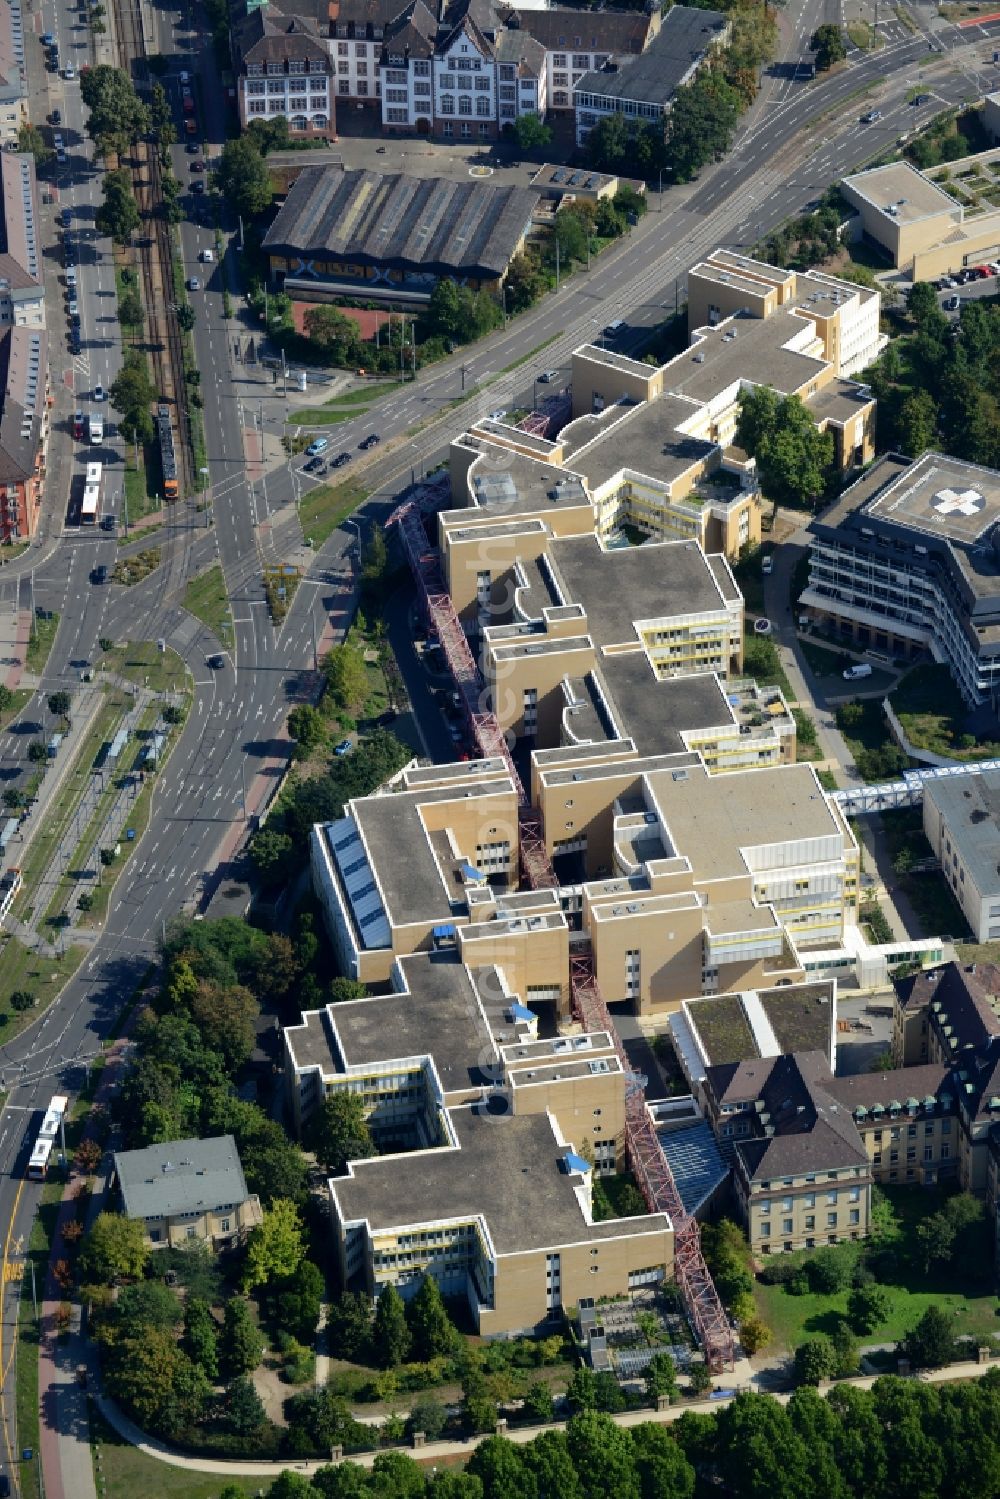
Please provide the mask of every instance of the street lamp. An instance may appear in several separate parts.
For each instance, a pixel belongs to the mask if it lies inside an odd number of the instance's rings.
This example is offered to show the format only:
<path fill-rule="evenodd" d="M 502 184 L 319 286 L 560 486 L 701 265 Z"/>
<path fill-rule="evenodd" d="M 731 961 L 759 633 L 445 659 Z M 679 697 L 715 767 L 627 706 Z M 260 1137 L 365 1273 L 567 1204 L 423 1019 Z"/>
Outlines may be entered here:
<path fill-rule="evenodd" d="M 350 517 L 345 517 L 343 525 L 353 527 L 356 535 L 358 564 L 360 569 L 361 559 L 362 537 L 361 528 L 359 522 Z"/>
<path fill-rule="evenodd" d="M 502 307 L 504 322 L 504 327 L 506 328 L 508 324 L 508 315 L 506 303 L 506 287 L 505 283 L 501 283 L 501 293 Z"/>

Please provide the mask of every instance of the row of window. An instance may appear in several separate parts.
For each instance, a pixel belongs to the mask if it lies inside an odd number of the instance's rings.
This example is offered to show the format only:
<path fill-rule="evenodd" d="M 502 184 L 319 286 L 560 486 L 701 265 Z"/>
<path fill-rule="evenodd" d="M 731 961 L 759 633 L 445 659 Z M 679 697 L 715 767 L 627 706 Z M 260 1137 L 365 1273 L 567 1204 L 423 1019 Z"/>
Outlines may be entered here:
<path fill-rule="evenodd" d="M 782 1221 L 782 1234 L 791 1234 L 795 1232 L 794 1219 L 785 1217 Z M 838 1228 L 838 1213 L 834 1211 L 826 1214 L 826 1228 Z M 860 1226 L 860 1210 L 851 1210 L 849 1214 L 849 1225 L 854 1226 Z M 807 1215 L 804 1224 L 805 1231 L 815 1230 L 816 1225 L 815 1215 Z M 762 1238 L 770 1237 L 771 1231 L 771 1222 L 765 1222 L 760 1225 L 759 1232 Z"/>

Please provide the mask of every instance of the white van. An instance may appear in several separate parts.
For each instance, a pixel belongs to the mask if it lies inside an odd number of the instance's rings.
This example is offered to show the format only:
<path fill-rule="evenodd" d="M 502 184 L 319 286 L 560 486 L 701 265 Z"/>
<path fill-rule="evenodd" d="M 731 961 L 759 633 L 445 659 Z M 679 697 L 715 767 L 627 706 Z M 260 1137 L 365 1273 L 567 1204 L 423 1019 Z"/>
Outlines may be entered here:
<path fill-rule="evenodd" d="M 104 424 L 102 416 L 92 415 L 88 419 L 88 425 L 90 440 L 93 445 L 103 441 L 104 433 Z"/>
<path fill-rule="evenodd" d="M 842 674 L 844 679 L 849 681 L 869 677 L 872 673 L 872 668 L 870 664 L 864 663 L 858 663 L 844 670 Z"/>

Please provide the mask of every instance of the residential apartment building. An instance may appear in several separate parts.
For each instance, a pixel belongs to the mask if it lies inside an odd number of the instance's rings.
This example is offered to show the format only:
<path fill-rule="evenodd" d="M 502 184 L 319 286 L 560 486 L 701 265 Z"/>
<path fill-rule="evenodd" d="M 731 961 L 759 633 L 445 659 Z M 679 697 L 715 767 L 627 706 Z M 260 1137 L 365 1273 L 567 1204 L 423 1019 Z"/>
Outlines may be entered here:
<path fill-rule="evenodd" d="M 581 147 L 596 124 L 603 119 L 617 114 L 631 123 L 664 125 L 678 89 L 691 82 L 711 55 L 726 45 L 731 29 L 727 16 L 719 12 L 676 4 L 665 13 L 659 31 L 639 58 L 613 56 L 603 60 L 595 59 L 592 69 L 572 82 L 572 95 L 575 108 L 576 144 Z"/>
<path fill-rule="evenodd" d="M 43 273 L 41 257 L 40 222 L 34 159 L 30 154 L 4 151 L 0 157 L 0 326 L 11 325 L 20 327 L 45 328 L 45 315 Z"/>
<path fill-rule="evenodd" d="M 929 451 L 913 462 L 893 454 L 882 457 L 810 526 L 809 580 L 799 602 L 799 609 L 862 648 L 870 645 L 897 657 L 929 653 L 948 668 L 967 703 L 996 703 L 1000 686 L 1000 590 L 994 558 L 1000 512 L 1000 476 L 997 472 Z"/>
<path fill-rule="evenodd" d="M 1000 940 L 1000 770 L 985 770 L 927 782 L 923 796 L 923 828 L 949 885 L 978 943 Z"/>
<path fill-rule="evenodd" d="M 24 47 L 24 18 L 20 0 L 10 0 L 0 8 L 0 148 L 10 149 L 17 144 L 20 129 L 27 121 L 27 82 Z"/>
<path fill-rule="evenodd" d="M 272 17 L 267 6 L 251 10 L 233 34 L 233 49 L 240 123 L 244 129 L 254 120 L 287 119 L 289 129 L 296 137 L 336 139 L 333 81 L 334 72 L 329 50 L 315 23 L 300 15 Z"/>
<path fill-rule="evenodd" d="M 176 1140 L 136 1150 L 114 1153 L 114 1178 L 126 1217 L 143 1222 L 147 1243 L 154 1248 L 181 1247 L 193 1241 L 209 1244 L 216 1251 L 236 1248 L 263 1219 L 258 1196 L 248 1193 L 242 1167 L 232 1135 L 210 1138 Z"/>
<path fill-rule="evenodd" d="M 47 336 L 43 328 L 15 326 L 0 330 L 0 510 L 0 543 L 28 538 L 34 533 L 42 498 L 47 443 L 50 428 Z"/>

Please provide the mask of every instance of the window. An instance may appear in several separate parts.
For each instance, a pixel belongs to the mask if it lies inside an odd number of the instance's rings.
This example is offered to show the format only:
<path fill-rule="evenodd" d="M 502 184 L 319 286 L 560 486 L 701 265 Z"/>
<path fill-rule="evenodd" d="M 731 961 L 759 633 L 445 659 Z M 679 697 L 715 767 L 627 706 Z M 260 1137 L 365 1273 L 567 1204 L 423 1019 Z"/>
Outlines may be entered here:
<path fill-rule="evenodd" d="M 290 74 L 304 74 L 306 70 L 304 60 L 290 60 L 288 70 Z"/>
<path fill-rule="evenodd" d="M 440 110 L 443 115 L 453 115 L 455 112 L 455 101 L 453 96 L 446 95 L 441 97 L 440 106 Z"/>
<path fill-rule="evenodd" d="M 786 1234 L 792 1233 L 794 1228 L 793 1219 L 791 1218 L 786 1218 L 782 1220 L 782 1232 Z"/>
<path fill-rule="evenodd" d="M 565 68 L 567 65 L 567 56 L 563 53 L 555 53 L 553 56 L 553 66 L 556 68 Z"/>
<path fill-rule="evenodd" d="M 491 81 L 488 76 L 477 76 L 474 81 L 476 91 L 481 92 L 490 92 Z"/>
<path fill-rule="evenodd" d="M 349 62 L 341 61 L 338 64 L 338 76 L 345 76 L 349 74 L 350 68 Z"/>
<path fill-rule="evenodd" d="M 339 42 L 337 48 L 337 53 L 338 57 L 345 57 L 349 55 L 349 46 L 347 42 Z"/>
<path fill-rule="evenodd" d="M 826 1201 L 828 1205 L 835 1205 L 838 1200 L 838 1193 L 836 1189 L 828 1191 L 826 1195 Z"/>
<path fill-rule="evenodd" d="M 419 77 L 429 77 L 430 73 L 430 63 L 425 60 L 416 60 L 412 66 L 414 76 Z"/>
<path fill-rule="evenodd" d="M 836 1211 L 827 1212 L 826 1218 L 827 1226 L 830 1227 L 836 1227 L 838 1219 Z"/>
<path fill-rule="evenodd" d="M 807 1193 L 803 1199 L 803 1205 L 808 1209 L 814 1208 L 816 1201 L 816 1193 Z"/>
<path fill-rule="evenodd" d="M 766 1221 L 760 1224 L 759 1231 L 761 1237 L 766 1238 L 770 1236 L 771 1230 L 771 1223 Z"/>
<path fill-rule="evenodd" d="M 489 98 L 485 97 L 477 97 L 476 101 L 476 112 L 477 116 L 489 116 L 491 111 L 491 102 Z"/>
<path fill-rule="evenodd" d="M 386 112 L 386 118 L 388 123 L 407 123 L 408 117 L 408 112 L 405 108 L 393 107 L 387 107 Z"/>
<path fill-rule="evenodd" d="M 354 50 L 357 56 L 366 56 L 366 44 L 363 42 L 356 42 Z"/>
<path fill-rule="evenodd" d="M 861 1188 L 856 1186 L 849 1189 L 849 1201 L 853 1202 L 857 1202 L 860 1200 L 861 1192 Z"/>
<path fill-rule="evenodd" d="M 590 60 L 589 55 L 583 54 L 573 54 L 572 61 L 572 67 L 577 70 L 588 70 L 590 67 Z"/>
<path fill-rule="evenodd" d="M 227 1233 L 231 1232 L 231 1219 L 228 1217 L 221 1219 L 221 1230 L 223 1233 Z"/>
<path fill-rule="evenodd" d="M 815 1215 L 807 1215 L 805 1219 L 805 1226 L 806 1230 L 815 1230 Z"/>
<path fill-rule="evenodd" d="M 418 81 L 414 83 L 413 92 L 415 98 L 429 98 L 431 91 L 431 86 L 429 82 L 422 82 Z"/>
<path fill-rule="evenodd" d="M 458 106 L 459 114 L 464 115 L 470 115 L 472 112 L 472 100 L 470 96 L 466 95 L 460 95 L 458 101 Z"/>
<path fill-rule="evenodd" d="M 860 1211 L 857 1209 L 851 1209 L 849 1215 L 849 1221 L 851 1225 L 858 1225 L 860 1222 Z"/>
<path fill-rule="evenodd" d="M 406 71 L 398 69 L 388 69 L 385 76 L 387 84 L 405 85 L 408 81 L 408 75 Z"/>
<path fill-rule="evenodd" d="M 338 81 L 338 91 L 340 95 L 346 96 L 350 96 L 350 84 L 349 79 L 343 78 Z"/>
<path fill-rule="evenodd" d="M 444 90 L 452 90 L 455 86 L 455 82 L 454 75 L 448 73 L 444 73 L 439 77 L 440 87 Z"/>
<path fill-rule="evenodd" d="M 762 1215 L 770 1214 L 771 1208 L 771 1203 L 769 1199 L 764 1199 L 759 1204 L 759 1210 Z"/>

